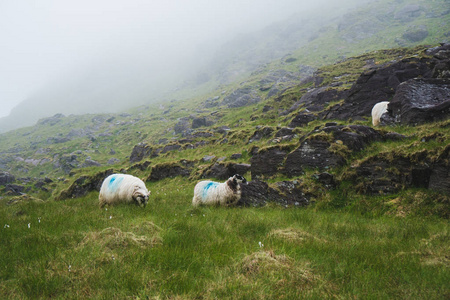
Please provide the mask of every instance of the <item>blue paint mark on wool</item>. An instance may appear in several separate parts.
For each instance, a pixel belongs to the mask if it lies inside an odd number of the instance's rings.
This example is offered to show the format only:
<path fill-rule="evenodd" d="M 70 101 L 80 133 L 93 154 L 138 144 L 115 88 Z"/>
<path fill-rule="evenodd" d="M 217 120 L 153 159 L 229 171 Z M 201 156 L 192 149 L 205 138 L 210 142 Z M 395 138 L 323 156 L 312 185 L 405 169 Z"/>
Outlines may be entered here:
<path fill-rule="evenodd" d="M 212 189 L 216 189 L 219 184 L 219 183 L 214 182 L 210 182 L 203 188 L 202 199 L 205 199 L 207 196 L 208 192 L 212 187 Z"/>
<path fill-rule="evenodd" d="M 113 175 L 109 182 L 108 186 L 110 190 L 114 192 L 116 190 L 117 190 L 121 183 L 124 177 L 120 175 Z"/>

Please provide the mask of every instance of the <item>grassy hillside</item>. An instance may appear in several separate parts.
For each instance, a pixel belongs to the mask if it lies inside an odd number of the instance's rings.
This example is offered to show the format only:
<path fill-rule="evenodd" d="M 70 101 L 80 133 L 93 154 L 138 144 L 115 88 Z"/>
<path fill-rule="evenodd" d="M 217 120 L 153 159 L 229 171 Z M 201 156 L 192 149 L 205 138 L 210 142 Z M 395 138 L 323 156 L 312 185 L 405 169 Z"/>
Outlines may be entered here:
<path fill-rule="evenodd" d="M 341 147 L 333 150 L 344 151 L 349 163 L 327 171 L 340 181 L 335 189 L 328 189 L 316 181 L 317 169 L 306 169 L 301 176 L 288 177 L 280 173 L 264 180 L 275 188 L 277 183 L 286 180 L 299 181 L 311 204 L 303 208 L 281 206 L 272 202 L 261 208 L 248 207 L 232 208 L 207 207 L 193 208 L 191 204 L 194 186 L 205 170 L 217 161 L 248 163 L 255 148 L 265 149 L 280 145 L 292 150 L 300 144 L 299 137 L 310 134 L 319 138 L 330 138 L 315 131 L 326 123 L 371 125 L 369 116 L 353 122 L 346 120 L 316 120 L 294 130 L 295 138 L 284 140 L 267 137 L 253 141 L 249 139 L 262 127 L 277 129 L 287 126 L 298 111 L 282 114 L 311 89 L 313 82 L 301 82 L 273 97 L 267 97 L 267 91 L 259 91 L 262 99 L 259 103 L 238 108 L 206 107 L 204 101 L 218 95 L 221 100 L 235 90 L 247 85 L 258 86 L 265 75 L 257 72 L 243 83 L 235 83 L 188 101 L 176 101 L 140 107 L 123 114 L 68 116 L 57 115 L 40 121 L 37 126 L 19 129 L 0 135 L 0 165 L 16 177 L 15 184 L 25 187 L 23 196 L 11 194 L 4 186 L 0 198 L 0 297 L 9 299 L 46 298 L 216 299 L 379 298 L 440 299 L 449 297 L 449 195 L 421 187 L 398 190 L 392 193 L 364 194 L 350 179 L 356 166 L 380 153 L 400 155 L 441 154 L 450 143 L 449 120 L 411 127 L 403 125 L 382 128 L 381 132 L 397 132 L 407 138 L 373 142 L 361 151 L 350 152 Z M 110 169 L 148 179 L 156 167 L 163 164 L 177 164 L 182 160 L 194 161 L 194 167 L 189 176 L 145 181 L 152 193 L 147 208 L 121 205 L 99 209 L 97 190 L 77 198 L 59 197 L 83 176 L 97 176 L 100 172 Z M 411 57 L 423 56 L 424 47 L 371 52 L 320 69 L 316 72 L 328 86 L 346 80 L 339 88 L 347 90 L 363 71 L 369 61 L 376 65 Z M 144 143 L 155 148 L 176 145 L 180 148 L 134 163 L 129 161 L 134 145 Z M 189 127 L 195 117 L 211 120 L 214 125 L 198 127 L 189 138 L 175 131 L 186 117 Z M 237 153 L 242 156 L 234 161 L 230 156 Z M 213 161 L 203 160 L 205 156 L 214 156 Z M 51 181 L 38 185 L 45 177 Z M 96 161 L 101 166 L 91 165 L 90 161 Z M 227 125 L 226 134 L 219 129 Z M 340 100 L 327 106 L 339 105 Z"/>
<path fill-rule="evenodd" d="M 449 295 L 448 280 L 449 220 L 431 218 L 382 216 L 372 217 L 338 210 L 290 209 L 274 206 L 259 209 L 249 208 L 192 208 L 190 204 L 193 183 L 177 178 L 148 185 L 153 193 L 147 209 L 131 206 L 116 206 L 101 210 L 97 205 L 97 193 L 61 202 L 49 201 L 42 203 L 29 201 L 2 207 L 0 211 L 1 226 L 1 247 L 0 296 L 9 299 L 41 298 L 190 299 L 215 299 L 334 298 L 379 298 L 442 299 Z"/>

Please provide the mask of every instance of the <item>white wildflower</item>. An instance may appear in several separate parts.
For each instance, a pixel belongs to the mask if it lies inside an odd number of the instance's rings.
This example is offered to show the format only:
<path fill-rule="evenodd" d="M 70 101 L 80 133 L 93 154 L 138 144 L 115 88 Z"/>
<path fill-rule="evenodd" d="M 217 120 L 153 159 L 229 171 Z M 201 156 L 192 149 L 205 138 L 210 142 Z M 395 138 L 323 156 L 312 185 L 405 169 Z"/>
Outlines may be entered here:
<path fill-rule="evenodd" d="M 28 223 L 28 228 L 30 228 L 31 224 L 32 223 Z"/>
<path fill-rule="evenodd" d="M 112 219 L 112 215 L 110 215 L 109 219 Z"/>
<path fill-rule="evenodd" d="M 4 228 L 9 228 L 11 226 L 7 224 L 6 225 L 5 223 Z"/>
<path fill-rule="evenodd" d="M 259 241 L 259 244 L 260 248 L 264 247 L 264 243 L 263 245 L 261 241 Z"/>

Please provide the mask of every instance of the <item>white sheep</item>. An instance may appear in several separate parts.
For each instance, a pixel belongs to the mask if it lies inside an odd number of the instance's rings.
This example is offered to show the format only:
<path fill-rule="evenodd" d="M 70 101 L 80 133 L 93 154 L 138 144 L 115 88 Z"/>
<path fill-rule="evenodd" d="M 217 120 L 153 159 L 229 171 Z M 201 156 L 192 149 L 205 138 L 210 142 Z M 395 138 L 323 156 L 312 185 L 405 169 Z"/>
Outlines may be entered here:
<path fill-rule="evenodd" d="M 193 206 L 198 206 L 202 204 L 207 205 L 215 205 L 230 206 L 236 204 L 239 200 L 241 196 L 241 192 L 240 183 L 247 183 L 246 179 L 242 175 L 236 174 L 223 183 L 221 183 L 210 181 L 202 181 L 197 183 L 194 189 L 194 196 L 192 202 Z"/>
<path fill-rule="evenodd" d="M 123 174 L 112 174 L 105 179 L 102 184 L 99 195 L 99 204 L 101 208 L 107 204 L 128 203 L 132 203 L 134 202 L 140 206 L 145 207 L 148 201 L 150 193 L 147 189 L 143 181 L 140 179 L 131 175 Z"/>
<path fill-rule="evenodd" d="M 387 112 L 387 107 L 389 103 L 388 101 L 384 101 L 382 102 L 376 103 L 372 109 L 372 113 L 371 111 L 372 117 L 372 122 L 373 126 L 378 126 L 380 123 L 380 119 L 383 114 Z"/>

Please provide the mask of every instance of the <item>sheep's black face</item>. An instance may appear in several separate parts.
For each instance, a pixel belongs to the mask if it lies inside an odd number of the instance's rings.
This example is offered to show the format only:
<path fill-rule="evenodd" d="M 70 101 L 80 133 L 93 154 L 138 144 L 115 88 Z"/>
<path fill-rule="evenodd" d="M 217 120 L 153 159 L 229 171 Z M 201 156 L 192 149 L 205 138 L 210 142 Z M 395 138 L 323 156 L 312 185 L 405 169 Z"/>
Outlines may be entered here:
<path fill-rule="evenodd" d="M 147 207 L 148 200 L 148 196 L 150 195 L 146 195 L 138 194 L 138 196 L 137 194 L 135 198 L 134 196 L 134 201 L 136 201 L 136 204 L 140 206 L 140 207 L 144 207 L 144 209 L 146 205 Z"/>
<path fill-rule="evenodd" d="M 234 179 L 236 183 L 240 183 L 247 184 L 247 180 L 242 176 L 238 174 L 236 174 L 235 176 L 234 174 Z"/>
<path fill-rule="evenodd" d="M 140 206 L 145 208 L 148 202 L 149 196 L 147 195 L 138 195 L 135 199 L 136 203 Z"/>

